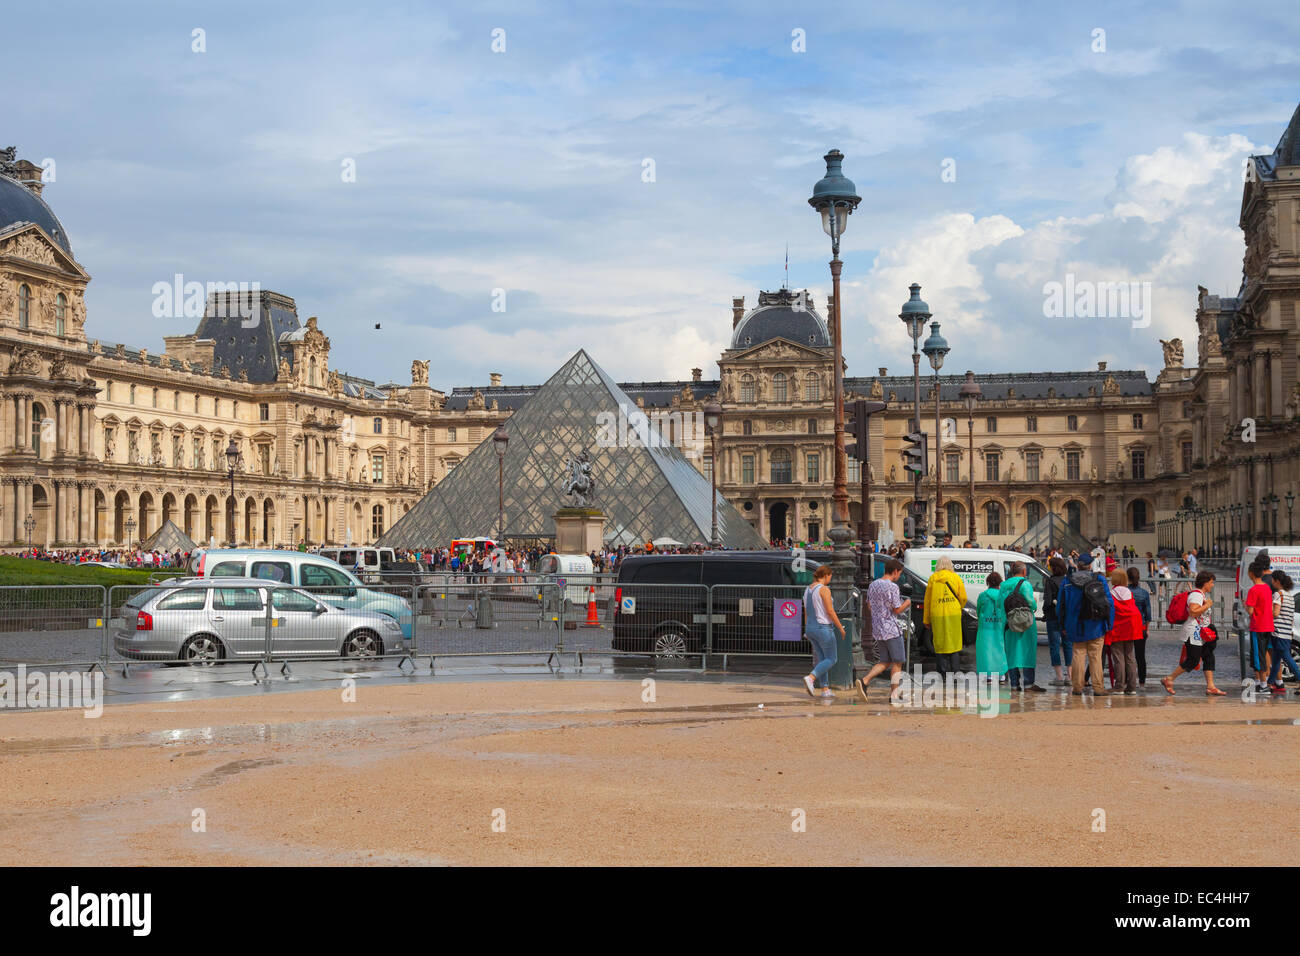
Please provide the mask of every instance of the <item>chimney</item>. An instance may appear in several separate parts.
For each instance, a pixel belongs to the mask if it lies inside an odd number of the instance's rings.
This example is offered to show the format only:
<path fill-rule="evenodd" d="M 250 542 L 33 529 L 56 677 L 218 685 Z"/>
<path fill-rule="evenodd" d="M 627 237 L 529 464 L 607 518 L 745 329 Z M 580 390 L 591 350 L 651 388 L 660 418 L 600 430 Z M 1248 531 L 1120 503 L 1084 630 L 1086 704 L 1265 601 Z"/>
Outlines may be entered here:
<path fill-rule="evenodd" d="M 19 160 L 13 166 L 15 179 L 34 193 L 40 197 L 44 184 L 42 178 L 43 169 L 27 160 Z"/>
<path fill-rule="evenodd" d="M 745 312 L 744 303 L 744 296 L 739 297 L 733 297 L 733 330 L 739 324 Z"/>
<path fill-rule="evenodd" d="M 1107 361 L 1100 361 L 1097 363 L 1098 367 L 1098 371 L 1103 372 L 1107 370 Z"/>
<path fill-rule="evenodd" d="M 490 387 L 500 387 L 502 383 L 502 374 L 494 372 L 495 373 L 490 373 Z"/>
<path fill-rule="evenodd" d="M 879 376 L 883 378 L 887 376 L 887 367 L 879 367 L 878 372 Z"/>
<path fill-rule="evenodd" d="M 695 383 L 700 383 L 702 380 L 702 369 L 698 368 L 694 368 L 691 370 L 692 374 L 692 381 Z"/>

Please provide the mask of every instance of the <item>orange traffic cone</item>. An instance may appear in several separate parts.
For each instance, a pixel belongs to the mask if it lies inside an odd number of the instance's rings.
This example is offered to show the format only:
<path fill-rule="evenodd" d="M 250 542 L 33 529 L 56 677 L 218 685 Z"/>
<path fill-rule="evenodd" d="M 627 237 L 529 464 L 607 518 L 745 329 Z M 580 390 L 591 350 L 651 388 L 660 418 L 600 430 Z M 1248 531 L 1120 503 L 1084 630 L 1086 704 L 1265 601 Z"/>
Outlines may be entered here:
<path fill-rule="evenodd" d="M 599 627 L 600 623 L 598 617 L 597 607 L 594 589 L 594 584 L 589 587 L 589 598 L 587 606 L 587 619 L 582 627 Z"/>

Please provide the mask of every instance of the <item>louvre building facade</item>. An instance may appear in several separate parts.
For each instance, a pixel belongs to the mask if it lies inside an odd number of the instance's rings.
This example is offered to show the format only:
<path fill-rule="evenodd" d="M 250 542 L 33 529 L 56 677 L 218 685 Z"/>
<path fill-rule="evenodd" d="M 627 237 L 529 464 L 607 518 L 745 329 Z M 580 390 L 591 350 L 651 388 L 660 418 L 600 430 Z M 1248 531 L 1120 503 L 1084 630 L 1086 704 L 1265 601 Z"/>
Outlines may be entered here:
<path fill-rule="evenodd" d="M 541 387 L 504 384 L 496 374 L 485 384 L 441 391 L 428 384 L 428 362 L 413 361 L 407 381 L 375 384 L 336 367 L 324 323 L 300 318 L 293 298 L 267 290 L 250 293 L 230 309 L 229 294 L 211 296 L 193 334 L 164 337 L 160 351 L 97 339 L 83 299 L 89 277 L 41 190 L 40 168 L 5 151 L 0 166 L 0 544 L 101 545 L 143 540 L 170 520 L 196 540 L 271 545 L 373 542 L 398 522 Z M 978 374 L 982 398 L 970 418 L 958 395 L 963 375 L 940 376 L 944 444 L 924 485 L 933 516 L 936 490 L 944 497 L 938 516 L 959 541 L 974 530 L 981 543 L 1009 543 L 1050 513 L 1087 537 L 1155 550 L 1155 523 L 1183 506 L 1238 507 L 1240 523 L 1286 534 L 1291 503 L 1300 490 L 1300 328 L 1300 109 L 1271 154 L 1253 158 L 1240 211 L 1245 243 L 1242 284 L 1232 298 L 1202 289 L 1195 318 L 1195 366 L 1186 365 L 1182 340 L 1167 341 L 1159 374 L 1100 366 L 1078 372 Z M 829 526 L 833 475 L 830 341 L 826 322 L 806 292 L 784 289 L 732 300 L 730 344 L 719 357 L 717 377 L 618 384 L 619 394 L 658 421 L 661 432 L 727 499 L 759 539 L 822 540 Z M 871 419 L 868 519 L 900 536 L 912 487 L 899 458 L 910 423 L 911 375 L 849 369 L 846 395 L 887 401 L 889 410 Z M 716 456 L 698 421 L 711 399 L 724 409 Z M 849 462 L 852 523 L 861 521 L 862 472 Z M 934 381 L 923 378 L 924 419 L 933 432 Z M 239 455 L 232 498 L 227 458 L 232 442 Z M 496 515 L 496 487 L 480 489 Z M 462 528 L 463 535 L 491 534 L 491 526 Z"/>

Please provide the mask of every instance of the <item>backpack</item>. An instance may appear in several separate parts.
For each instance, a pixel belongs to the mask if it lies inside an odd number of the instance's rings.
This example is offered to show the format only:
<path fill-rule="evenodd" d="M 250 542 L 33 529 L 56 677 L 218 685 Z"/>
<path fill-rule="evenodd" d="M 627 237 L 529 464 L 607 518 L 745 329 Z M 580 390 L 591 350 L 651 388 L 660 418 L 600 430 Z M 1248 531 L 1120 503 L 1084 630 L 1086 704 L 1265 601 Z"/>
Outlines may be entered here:
<path fill-rule="evenodd" d="M 1175 595 L 1171 601 L 1166 611 L 1166 620 L 1171 624 L 1177 625 L 1185 623 L 1189 616 L 1187 607 L 1190 591 L 1184 591 Z"/>
<path fill-rule="evenodd" d="M 1112 606 L 1105 583 L 1094 576 L 1082 588 L 1083 597 L 1081 618 L 1085 620 L 1100 621 L 1109 620 Z"/>
<path fill-rule="evenodd" d="M 1021 586 L 1024 582 L 1024 578 L 1011 579 L 1018 582 L 1004 600 L 1004 608 L 1007 629 L 1017 633 L 1022 633 L 1034 625 L 1034 615 L 1029 602 L 1021 592 Z"/>

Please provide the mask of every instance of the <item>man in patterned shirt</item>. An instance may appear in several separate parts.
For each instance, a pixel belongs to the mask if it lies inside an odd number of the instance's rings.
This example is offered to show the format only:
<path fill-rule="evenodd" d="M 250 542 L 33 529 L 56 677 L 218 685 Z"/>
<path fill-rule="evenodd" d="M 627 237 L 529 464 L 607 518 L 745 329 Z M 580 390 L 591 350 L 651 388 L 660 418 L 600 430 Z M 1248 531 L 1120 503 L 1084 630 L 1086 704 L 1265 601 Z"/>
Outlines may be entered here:
<path fill-rule="evenodd" d="M 891 688 L 897 677 L 906 658 L 902 627 L 896 616 L 910 609 L 911 599 L 903 600 L 897 582 L 903 570 L 903 563 L 895 558 L 885 562 L 883 575 L 870 584 L 867 594 L 872 623 L 872 635 L 874 640 L 877 662 L 864 678 L 858 679 L 858 689 L 863 698 L 867 700 L 867 686 L 872 679 L 888 668 L 890 672 Z"/>

